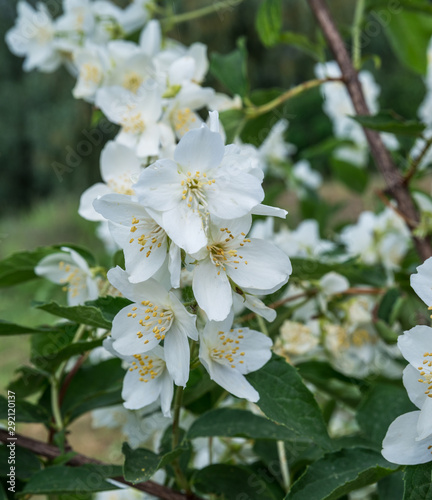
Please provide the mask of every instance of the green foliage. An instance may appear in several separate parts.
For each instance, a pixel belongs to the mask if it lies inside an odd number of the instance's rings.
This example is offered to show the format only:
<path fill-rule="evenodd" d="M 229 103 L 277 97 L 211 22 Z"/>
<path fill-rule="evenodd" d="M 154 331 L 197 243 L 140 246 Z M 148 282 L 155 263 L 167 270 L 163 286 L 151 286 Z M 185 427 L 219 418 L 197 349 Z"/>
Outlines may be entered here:
<path fill-rule="evenodd" d="M 192 425 L 187 434 L 188 439 L 200 437 L 222 436 L 229 437 L 243 437 L 253 439 L 265 438 L 279 440 L 289 439 L 293 437 L 292 433 L 285 427 L 265 418 L 253 414 L 248 411 L 224 408 L 209 411 L 200 416 Z"/>
<path fill-rule="evenodd" d="M 24 480 L 28 480 L 41 469 L 41 463 L 37 456 L 32 452 L 19 446 L 16 446 L 15 461 L 15 467 L 17 478 Z M 6 477 L 10 470 L 8 462 L 9 454 L 9 450 L 6 445 L 0 445 L 0 476 Z"/>
<path fill-rule="evenodd" d="M 360 194 L 364 192 L 368 184 L 369 176 L 367 171 L 349 163 L 335 158 L 331 158 L 331 164 L 332 172 L 335 178 L 339 180 L 344 184 L 350 189 Z"/>
<path fill-rule="evenodd" d="M 256 28 L 259 36 L 263 44 L 268 47 L 272 46 L 278 43 L 282 27 L 282 0 L 263 0 L 260 5 L 257 13 L 256 22 Z"/>
<path fill-rule="evenodd" d="M 230 53 L 225 55 L 214 53 L 211 56 L 210 72 L 234 95 L 238 95 L 241 97 L 245 97 L 248 91 L 247 66 L 247 57 L 246 42 L 244 38 L 240 38 L 237 42 L 237 49 Z"/>
<path fill-rule="evenodd" d="M 432 464 L 430 461 L 429 463 L 413 466 L 406 467 L 404 477 L 404 482 L 405 484 L 403 500 L 432 500 Z"/>
<path fill-rule="evenodd" d="M 345 449 L 326 455 L 308 467 L 305 473 L 294 483 L 285 500 L 336 500 L 352 491 L 374 483 L 380 479 L 394 472 L 398 467 L 390 464 L 376 451 L 360 448 Z"/>
<path fill-rule="evenodd" d="M 48 424 L 50 417 L 43 407 L 30 403 L 24 400 L 17 400 L 15 403 L 15 416 L 16 422 L 36 423 L 43 423 Z M 7 420 L 8 416 L 8 399 L 5 397 L 0 395 L 0 420 Z"/>
<path fill-rule="evenodd" d="M 321 412 L 313 396 L 304 384 L 296 369 L 290 365 L 281 357 L 273 355 L 272 359 L 261 369 L 248 375 L 248 380 L 259 393 L 260 398 L 257 404 L 267 417 L 289 429 L 295 437 L 307 441 L 311 441 L 325 449 L 331 449 L 331 444 Z M 277 393 L 277 398 L 273 397 Z"/>
<path fill-rule="evenodd" d="M 418 137 L 425 129 L 425 124 L 415 120 L 405 120 L 391 111 L 386 111 L 384 110 L 376 115 L 370 116 L 355 115 L 350 117 L 368 129 L 391 133 L 397 135 Z"/>

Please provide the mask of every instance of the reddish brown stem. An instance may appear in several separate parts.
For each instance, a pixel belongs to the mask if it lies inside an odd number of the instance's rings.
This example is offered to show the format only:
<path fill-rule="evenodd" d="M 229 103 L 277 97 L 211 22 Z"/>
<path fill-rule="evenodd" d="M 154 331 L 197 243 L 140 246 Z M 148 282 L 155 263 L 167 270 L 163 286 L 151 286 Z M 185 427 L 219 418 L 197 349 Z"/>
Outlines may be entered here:
<path fill-rule="evenodd" d="M 202 500 L 194 494 L 187 495 L 152 481 L 148 481 L 134 485 L 128 482 L 122 477 L 116 477 L 111 479 L 113 479 L 132 488 L 151 494 L 163 500 Z M 25 436 L 20 434 L 15 434 L 16 439 L 16 445 L 29 450 L 36 454 L 52 460 L 61 455 L 61 451 L 55 446 Z M 67 463 L 68 466 L 79 466 L 89 464 L 108 465 L 101 461 L 79 454 L 75 454 Z M 0 429 L 0 442 L 5 443 L 9 443 L 8 438 L 10 437 L 7 431 Z"/>
<path fill-rule="evenodd" d="M 339 32 L 332 17 L 325 0 L 308 0 L 309 5 L 317 21 L 340 68 L 344 82 L 351 98 L 355 110 L 358 115 L 371 115 L 369 111 L 358 76 Z M 409 226 L 412 232 L 419 222 L 419 216 L 408 188 L 401 174 L 393 161 L 378 132 L 364 128 L 365 133 L 373 158 L 387 185 L 388 190 L 396 201 L 400 212 L 404 214 L 405 219 L 410 222 Z M 432 247 L 429 240 L 412 235 L 415 246 L 420 257 L 425 260 L 432 255 Z"/>

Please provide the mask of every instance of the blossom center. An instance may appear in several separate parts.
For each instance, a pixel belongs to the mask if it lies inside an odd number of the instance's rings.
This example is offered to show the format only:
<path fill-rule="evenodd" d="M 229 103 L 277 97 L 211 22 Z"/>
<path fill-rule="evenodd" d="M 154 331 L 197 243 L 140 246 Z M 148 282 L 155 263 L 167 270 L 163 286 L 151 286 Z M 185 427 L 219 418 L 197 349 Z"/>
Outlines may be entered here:
<path fill-rule="evenodd" d="M 239 352 L 241 348 L 240 346 L 241 340 L 245 338 L 242 334 L 243 330 L 241 329 L 236 330 L 232 329 L 229 332 L 219 331 L 217 339 L 210 351 L 210 356 L 214 361 L 226 365 L 230 364 L 231 368 L 236 368 L 236 363 L 240 364 L 244 364 L 243 356 L 246 356 L 244 351 Z"/>
<path fill-rule="evenodd" d="M 80 72 L 80 76 L 85 82 L 98 84 L 100 82 L 101 78 L 101 73 L 99 69 L 96 65 L 88 63 L 86 63 L 81 66 Z"/>
<path fill-rule="evenodd" d="M 171 115 L 175 130 L 181 137 L 192 128 L 195 128 L 195 124 L 197 120 L 195 113 L 192 112 L 190 108 L 185 108 L 181 109 L 177 109 L 172 112 Z"/>
<path fill-rule="evenodd" d="M 133 361 L 129 371 L 133 371 L 138 370 L 139 376 L 139 380 L 146 383 L 154 379 L 158 376 L 164 371 L 165 367 L 165 362 L 159 358 L 153 358 L 148 355 L 143 356 L 138 354 L 133 355 L 136 361 Z"/>
<path fill-rule="evenodd" d="M 422 365 L 424 366 L 419 366 L 418 369 L 422 378 L 419 378 L 418 381 L 427 385 L 427 389 L 425 393 L 428 397 L 432 397 L 431 390 L 432 392 L 432 375 L 431 371 L 432 365 L 432 353 L 427 352 L 423 354 L 424 359 Z"/>
<path fill-rule="evenodd" d="M 86 280 L 84 275 L 82 271 L 77 267 L 72 266 L 61 261 L 59 265 L 60 270 L 68 274 L 59 281 L 63 284 L 68 284 L 63 287 L 63 291 L 70 291 L 72 297 L 77 297 L 80 291 L 86 288 Z"/>
<path fill-rule="evenodd" d="M 123 79 L 123 87 L 124 87 L 134 93 L 138 93 L 137 92 L 143 82 L 143 77 L 141 76 L 137 73 L 133 71 L 127 72 Z"/>
<path fill-rule="evenodd" d="M 137 112 L 139 113 L 127 115 L 123 118 L 122 124 L 124 132 L 134 134 L 139 134 L 143 133 L 146 127 L 145 123 L 142 117 L 141 113 Z"/>
<path fill-rule="evenodd" d="M 174 318 L 174 315 L 171 309 L 166 308 L 162 306 L 155 305 L 148 300 L 146 300 L 141 302 L 139 307 L 136 306 L 132 307 L 132 311 L 127 314 L 128 317 L 138 321 L 140 330 L 136 334 L 140 339 L 144 337 L 144 332 L 147 333 L 151 330 L 158 341 L 164 340 L 166 333 L 170 328 Z M 144 344 L 150 343 L 148 339 L 145 339 Z"/>
<path fill-rule="evenodd" d="M 132 188 L 132 182 L 128 174 L 124 174 L 123 176 L 120 176 L 114 179 L 114 178 L 108 180 L 107 184 L 112 191 L 116 193 L 130 195 L 136 194 Z"/>
<path fill-rule="evenodd" d="M 129 242 L 131 244 L 135 243 L 141 247 L 139 251 L 141 252 L 146 250 L 145 254 L 147 258 L 151 255 L 152 251 L 162 246 L 166 239 L 166 234 L 162 227 L 153 222 L 146 220 L 140 224 L 140 219 L 133 217 L 132 220 L 132 226 L 130 230 L 131 233 L 135 233 L 139 228 L 142 232 L 141 234 L 131 238 Z"/>
<path fill-rule="evenodd" d="M 227 237 L 223 241 L 207 246 L 207 249 L 211 260 L 215 266 L 221 268 L 217 271 L 219 276 L 221 270 L 226 271 L 226 266 L 232 266 L 236 269 L 238 269 L 238 265 L 242 264 L 247 265 L 248 263 L 239 252 L 242 250 L 236 248 L 232 248 L 232 244 L 236 239 L 228 228 L 220 228 L 222 235 Z M 245 238 L 238 244 L 241 246 L 251 241 L 250 239 Z M 242 236 L 245 236 L 245 233 L 241 233 Z"/>

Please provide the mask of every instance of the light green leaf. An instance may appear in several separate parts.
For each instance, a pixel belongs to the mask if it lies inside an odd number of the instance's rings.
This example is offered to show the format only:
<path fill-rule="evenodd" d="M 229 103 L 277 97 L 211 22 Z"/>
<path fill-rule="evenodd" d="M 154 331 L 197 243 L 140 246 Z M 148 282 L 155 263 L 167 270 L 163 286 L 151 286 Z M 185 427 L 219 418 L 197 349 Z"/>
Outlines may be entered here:
<path fill-rule="evenodd" d="M 132 450 L 127 443 L 123 443 L 122 451 L 125 456 L 125 460 L 123 468 L 123 475 L 126 480 L 133 484 L 149 480 L 157 470 L 161 458 L 156 454 L 149 450 L 141 449 Z"/>
<path fill-rule="evenodd" d="M 306 471 L 293 485 L 285 500 L 337 500 L 352 491 L 374 483 L 397 470 L 398 466 L 389 463 L 377 451 L 361 448 L 353 448 L 342 450 L 326 455 L 309 466 Z"/>
<path fill-rule="evenodd" d="M 228 437 L 244 437 L 254 439 L 270 439 L 281 440 L 293 438 L 292 432 L 282 425 L 260 416 L 252 414 L 250 411 L 224 408 L 209 411 L 200 416 L 192 425 L 187 434 L 187 439 L 193 439 L 199 437 L 221 436 Z"/>
<path fill-rule="evenodd" d="M 281 34 L 279 40 L 283 43 L 290 45 L 300 50 L 310 56 L 319 61 L 324 61 L 324 49 L 321 45 L 313 43 L 308 36 L 302 34 L 286 31 Z"/>
<path fill-rule="evenodd" d="M 296 369 L 279 356 L 273 355 L 272 359 L 261 369 L 248 375 L 247 379 L 261 396 L 257 404 L 267 417 L 289 429 L 297 437 L 307 441 L 312 441 L 324 449 L 331 449 L 331 444 L 322 414 L 313 396 L 304 384 Z"/>
<path fill-rule="evenodd" d="M 268 47 L 272 46 L 278 43 L 280 38 L 280 34 L 282 27 L 282 0 L 263 0 L 260 5 L 257 13 L 256 22 L 256 28 L 259 36 L 263 44 Z"/>
<path fill-rule="evenodd" d="M 48 332 L 52 332 L 56 328 L 46 327 L 42 327 L 34 328 L 23 326 L 8 322 L 9 321 L 0 320 L 0 336 L 8 336 L 26 334 L 30 334 Z"/>
<path fill-rule="evenodd" d="M 240 38 L 237 42 L 237 49 L 230 53 L 225 55 L 214 53 L 211 56 L 210 71 L 215 77 L 219 79 L 224 86 L 234 95 L 238 95 L 242 97 L 246 95 L 248 90 L 247 69 L 247 58 L 246 43 L 244 38 Z"/>

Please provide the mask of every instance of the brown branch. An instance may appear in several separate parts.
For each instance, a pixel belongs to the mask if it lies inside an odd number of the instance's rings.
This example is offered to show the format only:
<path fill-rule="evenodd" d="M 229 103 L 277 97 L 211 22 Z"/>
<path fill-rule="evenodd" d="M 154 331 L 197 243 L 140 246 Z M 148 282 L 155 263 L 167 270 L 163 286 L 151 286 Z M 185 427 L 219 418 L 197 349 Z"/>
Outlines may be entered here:
<path fill-rule="evenodd" d="M 151 494 L 163 500 L 202 500 L 194 494 L 187 495 L 160 484 L 153 481 L 148 481 L 137 484 L 132 484 L 128 482 L 122 477 L 114 477 L 113 479 L 132 488 Z M 52 460 L 61 455 L 61 451 L 55 446 L 25 436 L 20 434 L 15 434 L 16 439 L 16 445 L 29 450 L 36 454 Z M 81 466 L 86 464 L 107 465 L 103 462 L 80 454 L 75 454 L 66 464 L 70 466 Z M 5 443 L 10 443 L 8 431 L 0 429 L 0 442 Z"/>
<path fill-rule="evenodd" d="M 416 173 L 419 166 L 421 162 L 432 145 L 432 136 L 428 139 L 424 139 L 425 141 L 423 147 L 419 153 L 417 157 L 413 158 L 409 168 L 405 175 L 404 180 L 405 184 L 408 184 Z"/>
<path fill-rule="evenodd" d="M 340 68 L 344 82 L 351 98 L 355 110 L 358 115 L 371 115 L 369 111 L 358 76 L 347 51 L 342 38 L 334 22 L 325 0 L 308 0 L 309 5 L 317 21 Z M 406 220 L 411 221 L 410 228 L 412 233 L 420 219 L 407 186 L 401 174 L 394 163 L 378 132 L 364 128 L 365 133 L 373 158 L 387 185 L 389 191 L 397 202 L 400 212 L 404 214 Z M 415 246 L 420 257 L 425 260 L 432 255 L 432 247 L 429 240 L 412 235 Z"/>

